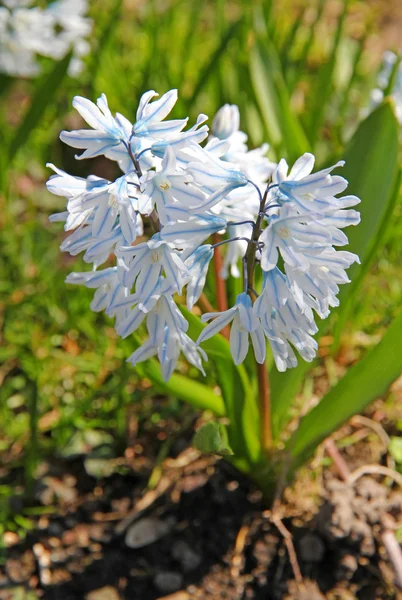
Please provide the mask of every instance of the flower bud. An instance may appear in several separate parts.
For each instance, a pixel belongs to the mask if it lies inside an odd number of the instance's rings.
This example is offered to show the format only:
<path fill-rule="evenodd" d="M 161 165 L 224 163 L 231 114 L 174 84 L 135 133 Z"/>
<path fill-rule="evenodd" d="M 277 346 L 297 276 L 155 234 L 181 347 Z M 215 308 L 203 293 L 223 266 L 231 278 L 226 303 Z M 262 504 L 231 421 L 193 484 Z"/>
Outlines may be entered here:
<path fill-rule="evenodd" d="M 238 131 L 240 119 L 238 106 L 226 104 L 220 108 L 213 119 L 212 130 L 213 135 L 221 140 L 229 138 L 234 132 Z"/>

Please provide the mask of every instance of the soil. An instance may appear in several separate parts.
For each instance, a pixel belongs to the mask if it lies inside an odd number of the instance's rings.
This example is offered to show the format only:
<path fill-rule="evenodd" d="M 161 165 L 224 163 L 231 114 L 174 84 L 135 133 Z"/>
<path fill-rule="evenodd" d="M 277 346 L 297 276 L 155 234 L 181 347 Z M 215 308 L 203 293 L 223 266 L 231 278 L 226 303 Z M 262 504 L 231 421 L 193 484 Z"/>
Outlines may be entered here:
<path fill-rule="evenodd" d="M 323 469 L 319 454 L 307 470 L 302 471 L 278 508 L 275 523 L 270 512 L 265 510 L 260 493 L 224 460 L 199 456 L 193 448 L 185 447 L 165 460 L 152 489 L 146 488 L 149 478 L 131 469 L 98 479 L 88 474 L 83 457 L 67 460 L 54 460 L 43 465 L 40 482 L 35 491 L 35 505 L 57 506 L 57 511 L 34 518 L 34 527 L 22 542 L 11 530 L 5 534 L 6 554 L 0 572 L 0 600 L 157 600 L 316 600 L 357 599 L 365 600 L 400 599 L 402 595 L 395 583 L 395 575 L 383 545 L 384 515 L 393 523 L 402 521 L 402 494 L 392 480 L 365 474 L 350 485 L 341 480 L 333 467 Z M 371 461 L 374 446 L 380 462 L 386 458 L 380 446 L 367 439 L 342 450 L 343 458 L 354 468 Z M 282 526 L 290 532 L 302 578 L 296 582 Z"/>

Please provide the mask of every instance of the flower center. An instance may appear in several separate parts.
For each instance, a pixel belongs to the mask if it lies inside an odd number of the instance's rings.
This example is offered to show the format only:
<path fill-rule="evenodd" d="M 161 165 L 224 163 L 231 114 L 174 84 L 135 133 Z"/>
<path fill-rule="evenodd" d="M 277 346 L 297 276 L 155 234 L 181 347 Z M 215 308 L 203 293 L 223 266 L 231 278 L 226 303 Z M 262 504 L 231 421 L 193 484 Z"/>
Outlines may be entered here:
<path fill-rule="evenodd" d="M 278 232 L 279 236 L 283 238 L 284 239 L 288 238 L 290 235 L 289 227 L 283 226 L 279 228 Z"/>
<path fill-rule="evenodd" d="M 157 176 L 156 178 L 155 176 L 155 182 L 157 186 L 162 192 L 167 191 L 171 189 L 171 182 L 166 178 L 161 176 Z"/>

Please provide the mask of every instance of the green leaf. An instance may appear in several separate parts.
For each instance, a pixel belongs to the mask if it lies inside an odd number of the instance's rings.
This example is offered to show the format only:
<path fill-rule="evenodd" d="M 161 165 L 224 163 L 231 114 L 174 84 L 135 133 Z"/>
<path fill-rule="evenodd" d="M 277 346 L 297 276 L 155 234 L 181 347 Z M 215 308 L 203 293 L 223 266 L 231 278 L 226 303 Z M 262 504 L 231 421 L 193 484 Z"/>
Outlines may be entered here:
<path fill-rule="evenodd" d="M 338 21 L 330 57 L 328 62 L 324 64 L 317 76 L 317 86 L 312 96 L 317 100 L 314 106 L 310 107 L 311 113 L 310 125 L 308 129 L 309 137 L 312 144 L 316 144 L 319 131 L 325 117 L 325 110 L 327 109 L 333 90 L 333 78 L 339 46 L 342 38 L 343 28 L 348 6 L 350 0 L 344 0 L 343 10 Z"/>
<path fill-rule="evenodd" d="M 210 422 L 205 424 L 197 430 L 193 438 L 193 446 L 201 452 L 204 453 L 208 453 L 217 454 L 222 456 L 233 455 L 233 452 L 228 444 L 228 436 L 227 431 L 224 425 L 214 422 Z"/>
<path fill-rule="evenodd" d="M 230 421 L 228 428 L 230 446 L 236 456 L 245 456 L 252 462 L 257 460 L 260 454 L 259 427 L 259 411 L 254 391 L 243 365 L 236 366 L 231 355 L 229 343 L 222 335 L 218 334 L 201 345 L 213 363 L 218 376 L 218 383 L 221 389 L 225 405 L 225 413 Z M 182 306 L 180 308 L 189 323 L 189 336 L 196 340 L 204 327 L 199 318 Z"/>
<path fill-rule="evenodd" d="M 97 76 L 99 68 L 102 63 L 104 53 L 114 32 L 116 27 L 119 23 L 120 19 L 123 0 L 117 0 L 111 9 L 103 29 L 96 37 L 98 41 L 96 52 L 92 52 L 92 63 L 90 69 L 91 75 L 90 92 L 87 96 L 91 98 L 94 94 L 94 90 L 97 89 L 96 82 L 97 84 Z"/>
<path fill-rule="evenodd" d="M 308 60 L 315 37 L 314 33 L 319 22 L 322 16 L 325 4 L 325 0 L 319 0 L 315 10 L 315 17 L 309 28 L 310 30 L 308 35 L 306 35 L 305 41 L 301 49 L 297 62 L 297 66 L 295 74 L 293 78 L 291 89 L 294 89 L 302 77 L 304 75 L 309 72 Z"/>
<path fill-rule="evenodd" d="M 48 106 L 54 102 L 54 98 L 67 72 L 70 61 L 72 56 L 70 51 L 61 61 L 57 62 L 51 72 L 39 81 L 36 91 L 32 98 L 30 107 L 24 119 L 11 142 L 8 154 L 9 161 L 13 160 L 20 147 L 27 142 L 31 133 L 39 124 Z"/>
<path fill-rule="evenodd" d="M 385 233 L 391 220 L 391 216 L 398 198 L 400 186 L 399 151 L 399 125 L 390 102 L 387 100 L 372 113 L 359 127 L 344 155 L 346 163 L 342 175 L 349 181 L 348 194 L 354 194 L 361 198 L 361 204 L 357 207 L 361 214 L 361 222 L 355 227 L 350 227 L 347 232 L 349 240 L 348 250 L 359 255 L 362 265 L 354 265 L 347 271 L 352 283 L 341 287 L 339 296 L 341 308 L 337 311 L 338 319 L 334 333 L 337 344 L 357 297 L 357 293 L 366 274 L 384 241 Z"/>
<path fill-rule="evenodd" d="M 293 469 L 307 460 L 321 442 L 335 431 L 345 422 L 354 415 L 362 411 L 372 401 L 387 392 L 388 388 L 402 372 L 402 310 L 397 318 L 391 324 L 380 343 L 373 349 L 360 361 L 351 368 L 347 373 L 301 421 L 299 426 L 289 441 L 287 447 L 293 459 Z"/>
<path fill-rule="evenodd" d="M 270 371 L 271 403 L 271 408 L 272 430 L 274 440 L 280 439 L 281 433 L 284 426 L 288 419 L 290 407 L 300 389 L 304 377 L 311 368 L 311 364 L 299 358 L 299 363 L 296 368 L 290 369 L 285 372 L 279 372 L 274 363 Z"/>
<path fill-rule="evenodd" d="M 242 20 L 240 19 L 230 25 L 222 38 L 220 43 L 215 50 L 207 63 L 201 68 L 199 76 L 190 100 L 187 105 L 192 106 L 197 100 L 199 95 L 203 90 L 211 75 L 215 72 L 218 67 L 221 56 L 223 55 L 229 43 L 237 34 Z"/>
<path fill-rule="evenodd" d="M 156 387 L 162 392 L 177 398 L 188 403 L 198 409 L 205 410 L 209 410 L 217 416 L 225 416 L 225 409 L 222 397 L 216 394 L 207 386 L 182 375 L 173 374 L 168 382 L 164 382 L 159 364 L 154 358 L 149 360 L 136 366 L 137 372 L 142 376 L 148 377 Z"/>
<path fill-rule="evenodd" d="M 309 143 L 300 122 L 291 107 L 289 96 L 278 55 L 270 40 L 264 38 L 264 42 L 258 40 L 250 53 L 250 73 L 255 100 L 264 122 L 269 142 L 273 145 L 275 150 L 280 153 L 285 152 L 287 157 L 291 160 L 297 158 L 309 149 Z"/>

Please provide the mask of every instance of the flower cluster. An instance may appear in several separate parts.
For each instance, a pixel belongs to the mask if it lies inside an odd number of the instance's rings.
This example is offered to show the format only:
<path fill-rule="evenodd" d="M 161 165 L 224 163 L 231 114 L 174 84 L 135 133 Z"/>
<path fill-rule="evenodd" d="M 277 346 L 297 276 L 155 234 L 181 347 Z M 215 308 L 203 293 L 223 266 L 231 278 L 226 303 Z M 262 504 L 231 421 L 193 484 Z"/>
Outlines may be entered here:
<path fill-rule="evenodd" d="M 391 51 L 384 52 L 382 65 L 377 80 L 377 86 L 371 91 L 370 98 L 370 107 L 365 113 L 369 112 L 380 104 L 383 100 L 386 92 L 393 98 L 395 105 L 395 113 L 398 120 L 402 125 L 402 66 L 401 57 Z"/>
<path fill-rule="evenodd" d="M 250 338 L 257 362 L 264 363 L 268 339 L 278 369 L 282 371 L 297 364 L 294 348 L 306 361 L 311 361 L 316 353 L 314 310 L 321 318 L 327 317 L 331 307 L 337 306 L 339 285 L 348 281 L 345 270 L 359 258 L 350 252 L 334 249 L 348 243 L 342 228 L 359 223 L 359 214 L 350 208 L 360 200 L 352 195 L 337 197 L 347 186 L 347 180 L 331 172 L 341 164 L 313 173 L 314 156 L 306 153 L 289 169 L 284 159 L 275 165 L 266 158 L 267 145 L 250 151 L 247 146 L 247 137 L 239 128 L 239 112 L 236 106 L 224 105 L 214 118 L 210 136 L 203 113 L 189 129 L 187 119 L 167 120 L 177 100 L 177 90 L 172 90 L 157 99 L 153 90 L 141 97 L 134 124 L 118 113 L 113 116 L 103 94 L 95 104 L 82 97 L 74 97 L 73 105 L 91 128 L 61 133 L 61 139 L 67 144 L 83 151 L 76 159 L 102 156 L 117 162 L 122 173 L 114 182 L 90 175 L 85 179 L 70 175 L 49 164 L 54 171 L 46 186 L 53 193 L 67 198 L 66 211 L 52 216 L 51 221 L 65 221 L 65 230 L 71 232 L 60 248 L 74 255 L 84 251 L 84 261 L 93 265 L 93 271 L 69 274 L 66 281 L 96 289 L 90 308 L 115 318 L 115 327 L 118 334 L 125 338 L 141 328 L 148 331 L 148 338 L 128 359 L 133 365 L 152 356 L 158 356 L 165 380 L 171 376 L 181 351 L 189 362 L 203 372 L 202 360 L 207 358 L 200 345 L 231 322 L 230 345 L 235 364 L 241 363 L 247 355 Z M 230 310 L 203 314 L 202 321 L 209 321 L 196 342 L 187 335 L 188 323 L 179 307 L 179 297 L 186 293 L 187 308 L 191 310 L 201 297 L 207 279 L 208 269 L 217 247 L 226 245 L 222 277 L 243 275 L 243 290 Z M 257 267 L 262 269 L 263 281 L 259 295 L 255 289 L 254 274 Z"/>
<path fill-rule="evenodd" d="M 88 10 L 88 0 L 56 0 L 43 9 L 37 6 L 32 6 L 32 0 L 3 0 L 4 6 L 0 6 L 0 71 L 12 76 L 35 77 L 40 71 L 40 67 L 37 61 L 37 55 L 49 57 L 55 60 L 60 60 L 73 48 L 73 57 L 69 66 L 69 74 L 74 77 L 81 72 L 83 65 L 81 58 L 89 53 L 90 47 L 86 39 L 92 30 L 92 21 L 84 16 Z"/>

